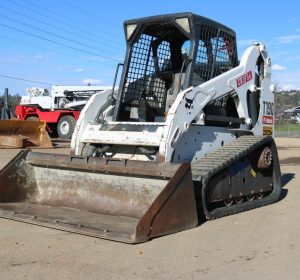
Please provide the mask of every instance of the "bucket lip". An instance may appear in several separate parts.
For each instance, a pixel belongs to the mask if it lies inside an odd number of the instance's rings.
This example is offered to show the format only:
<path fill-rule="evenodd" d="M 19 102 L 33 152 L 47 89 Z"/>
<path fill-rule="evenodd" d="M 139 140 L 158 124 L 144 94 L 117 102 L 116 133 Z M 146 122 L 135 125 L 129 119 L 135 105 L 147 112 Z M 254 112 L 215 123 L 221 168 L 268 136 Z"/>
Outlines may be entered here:
<path fill-rule="evenodd" d="M 64 223 L 52 220 L 44 219 L 43 218 L 25 214 L 23 213 L 16 213 L 13 211 L 2 210 L 0 206 L 0 217 L 11 220 L 44 227 L 78 234 L 86 236 L 93 237 L 119 242 L 131 244 L 141 243 L 142 242 L 147 242 L 148 238 L 144 240 L 140 239 L 136 239 L 135 232 L 136 228 L 135 227 L 131 233 L 122 233 L 118 232 L 110 231 L 95 229 L 81 225 L 77 225 L 68 223 Z M 136 224 L 138 224 L 139 219 L 136 219 Z"/>
<path fill-rule="evenodd" d="M 86 157 L 66 155 L 47 153 L 29 152 L 26 158 L 26 162 L 31 165 L 39 167 L 70 170 L 86 172 L 107 173 L 125 175 L 135 175 L 155 177 L 171 178 L 182 165 L 186 166 L 190 169 L 190 163 L 179 163 L 157 162 L 117 159 Z"/>

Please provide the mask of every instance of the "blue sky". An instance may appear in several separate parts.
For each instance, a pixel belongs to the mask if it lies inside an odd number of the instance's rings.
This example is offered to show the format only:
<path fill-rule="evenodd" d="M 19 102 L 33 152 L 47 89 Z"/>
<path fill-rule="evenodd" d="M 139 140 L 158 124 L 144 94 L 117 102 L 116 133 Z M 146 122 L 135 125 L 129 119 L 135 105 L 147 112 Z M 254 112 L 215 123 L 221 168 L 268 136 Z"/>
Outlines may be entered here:
<path fill-rule="evenodd" d="M 271 55 L 273 66 L 273 78 L 282 89 L 300 89 L 300 1 L 293 0 L 277 1 L 263 1 L 259 0 L 243 1 L 230 0 L 232 1 L 160 0 L 143 1 L 131 0 L 124 1 L 68 0 L 0 0 L 0 75 L 15 77 L 52 84 L 65 85 L 83 85 L 88 82 L 101 85 L 112 85 L 116 64 L 123 61 L 125 49 L 123 30 L 123 20 L 161 14 L 190 11 L 213 19 L 230 27 L 236 31 L 240 58 L 245 49 L 254 41 L 260 41 L 265 43 Z M 11 93 L 24 94 L 27 87 L 37 86 L 42 87 L 50 87 L 46 85 L 21 81 L 0 77 L 0 95 L 5 87 L 9 88 Z"/>

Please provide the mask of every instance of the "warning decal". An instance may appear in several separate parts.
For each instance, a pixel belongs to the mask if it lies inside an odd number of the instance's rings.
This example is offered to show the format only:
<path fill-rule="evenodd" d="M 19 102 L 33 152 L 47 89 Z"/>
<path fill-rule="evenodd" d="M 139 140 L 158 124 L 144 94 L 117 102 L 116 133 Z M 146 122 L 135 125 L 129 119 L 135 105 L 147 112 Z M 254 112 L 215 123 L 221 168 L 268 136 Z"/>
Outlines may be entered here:
<path fill-rule="evenodd" d="M 271 126 L 264 126 L 263 129 L 263 135 L 270 136 L 268 135 L 272 135 L 273 131 L 273 127 Z"/>
<path fill-rule="evenodd" d="M 262 118 L 262 123 L 264 124 L 273 125 L 273 116 L 268 116 L 264 115 Z"/>

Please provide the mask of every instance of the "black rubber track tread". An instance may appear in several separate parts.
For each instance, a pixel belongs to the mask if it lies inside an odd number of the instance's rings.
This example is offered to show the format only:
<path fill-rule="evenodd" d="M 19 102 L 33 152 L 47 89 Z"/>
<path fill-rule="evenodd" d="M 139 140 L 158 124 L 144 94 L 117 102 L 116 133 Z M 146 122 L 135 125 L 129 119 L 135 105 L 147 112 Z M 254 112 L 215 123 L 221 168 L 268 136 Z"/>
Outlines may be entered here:
<path fill-rule="evenodd" d="M 272 137 L 268 136 L 243 136 L 213 152 L 196 161 L 192 162 L 191 165 L 192 174 L 194 182 L 202 182 L 202 199 L 203 209 L 207 219 L 214 219 L 238 213 L 270 204 L 275 202 L 279 199 L 281 191 L 280 172 L 279 162 L 275 143 Z M 207 208 L 205 198 L 205 194 L 207 183 L 211 177 L 241 158 L 245 156 L 265 144 L 271 144 L 273 151 L 272 150 L 274 163 L 273 172 L 275 172 L 276 181 L 274 184 L 274 189 L 271 194 L 260 200 L 256 200 L 219 208 L 215 209 L 210 212 Z"/>

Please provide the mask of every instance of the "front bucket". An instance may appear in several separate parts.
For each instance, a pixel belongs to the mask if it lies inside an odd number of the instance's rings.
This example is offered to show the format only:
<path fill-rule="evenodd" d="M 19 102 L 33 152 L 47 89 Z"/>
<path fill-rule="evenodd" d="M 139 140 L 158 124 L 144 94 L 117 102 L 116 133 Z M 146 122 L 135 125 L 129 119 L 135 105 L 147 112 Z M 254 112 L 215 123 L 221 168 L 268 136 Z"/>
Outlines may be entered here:
<path fill-rule="evenodd" d="M 26 121 L 16 120 L 0 120 L 0 148 L 23 148 L 27 147 L 36 148 L 52 148 L 52 144 L 46 130 L 46 123 L 43 121 L 30 121 L 24 120 Z"/>
<path fill-rule="evenodd" d="M 97 237 L 129 243 L 135 243 L 144 242 L 154 237 L 160 236 L 195 227 L 198 223 L 194 189 L 189 164 L 160 163 L 96 158 L 87 158 L 22 151 L 0 172 L 0 217 L 12 219 Z"/>

